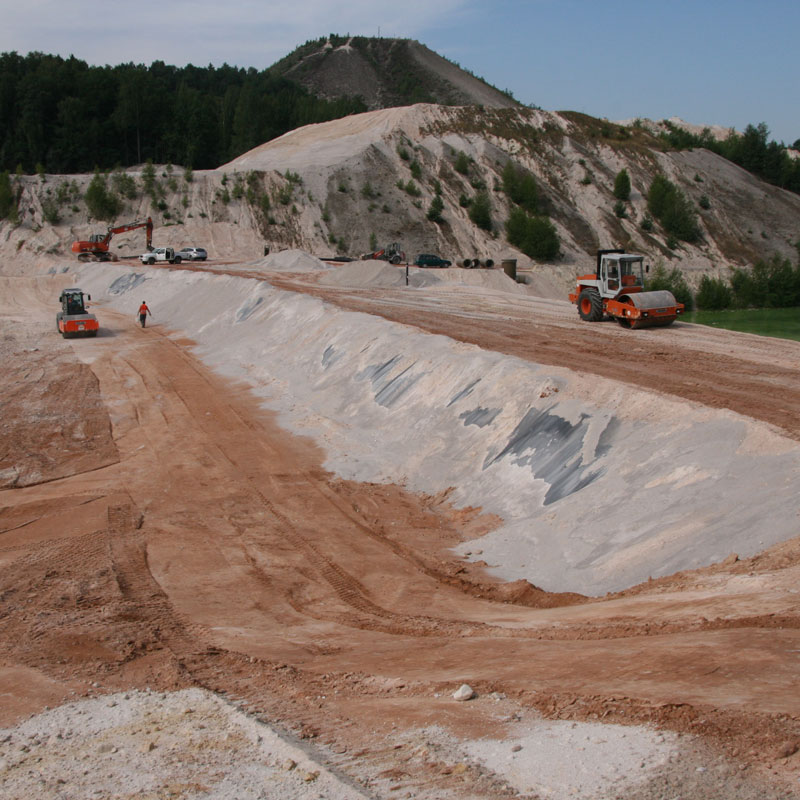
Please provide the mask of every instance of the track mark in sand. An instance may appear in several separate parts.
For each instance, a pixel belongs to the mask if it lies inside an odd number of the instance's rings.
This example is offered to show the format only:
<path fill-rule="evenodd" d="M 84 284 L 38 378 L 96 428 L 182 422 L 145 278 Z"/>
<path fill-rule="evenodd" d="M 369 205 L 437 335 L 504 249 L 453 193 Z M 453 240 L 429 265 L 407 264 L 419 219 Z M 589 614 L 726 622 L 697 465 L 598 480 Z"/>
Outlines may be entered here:
<path fill-rule="evenodd" d="M 209 438 L 206 447 L 211 448 L 239 475 L 252 499 L 274 519 L 282 537 L 298 552 L 303 553 L 306 563 L 316 571 L 345 605 L 355 611 L 355 615 L 332 612 L 336 620 L 361 629 L 374 629 L 395 634 L 428 635 L 461 635 L 466 631 L 487 630 L 485 623 L 464 621 L 458 623 L 426 616 L 400 614 L 383 607 L 370 599 L 364 586 L 339 564 L 325 556 L 317 546 L 309 540 L 280 508 L 281 486 L 287 483 L 293 484 L 286 496 L 297 495 L 299 486 L 310 494 L 317 494 L 324 499 L 324 513 L 331 513 L 361 535 L 368 534 L 371 539 L 420 571 L 419 563 L 368 525 L 365 521 L 356 519 L 331 497 L 332 491 L 305 469 L 282 477 L 271 475 L 278 496 L 277 500 L 270 499 L 258 486 L 266 475 L 241 466 L 244 461 L 257 462 L 263 452 L 242 454 L 241 447 L 247 447 L 259 430 L 257 426 L 237 409 L 234 403 L 223 402 L 216 413 L 224 412 L 234 425 L 242 429 L 246 435 L 215 440 Z M 169 390 L 184 406 L 189 417 L 202 422 L 205 418 L 204 408 L 198 405 L 198 400 L 204 393 L 197 390 L 197 381 L 208 389 L 208 396 L 219 399 L 218 387 L 212 384 L 207 375 L 184 350 L 167 336 L 159 332 L 158 336 L 166 347 L 165 356 L 175 358 L 180 366 L 170 370 L 164 361 L 164 370 L 158 378 L 169 385 Z M 270 579 L 258 565 L 257 553 L 250 552 L 250 545 L 239 536 L 247 563 L 258 575 L 259 583 L 270 586 Z M 288 597 L 288 601 L 297 611 L 312 616 L 318 615 L 296 597 Z M 281 456 L 262 436 L 257 446 L 269 452 L 275 461 Z M 130 365 L 140 376 L 144 386 L 153 394 L 148 377 L 134 366 Z M 191 377 L 181 381 L 182 367 L 191 372 Z"/>
<path fill-rule="evenodd" d="M 143 535 L 134 518 L 132 504 L 109 506 L 107 535 L 113 573 L 124 600 L 134 603 L 136 608 L 147 611 L 148 624 L 159 629 L 162 644 L 172 652 L 178 661 L 198 651 L 195 642 L 200 639 L 202 629 L 181 619 L 169 601 L 167 596 L 152 574 L 147 561 L 146 544 Z"/>

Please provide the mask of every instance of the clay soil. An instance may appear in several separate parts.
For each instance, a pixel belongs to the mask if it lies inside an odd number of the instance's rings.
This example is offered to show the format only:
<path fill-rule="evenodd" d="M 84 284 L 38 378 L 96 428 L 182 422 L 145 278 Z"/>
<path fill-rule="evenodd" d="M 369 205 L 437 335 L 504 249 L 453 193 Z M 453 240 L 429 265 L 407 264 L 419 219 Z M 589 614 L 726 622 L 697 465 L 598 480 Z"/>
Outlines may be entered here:
<path fill-rule="evenodd" d="M 366 785 L 391 782 L 396 796 L 508 797 L 509 789 L 491 775 L 453 767 L 430 749 L 409 750 L 398 743 L 403 732 L 434 724 L 462 737 L 508 733 L 522 713 L 561 719 L 652 724 L 665 730 L 696 734 L 742 777 L 719 797 L 790 797 L 800 775 L 800 655 L 800 539 L 755 557 L 676 575 L 605 598 L 547 595 L 526 584 L 502 585 L 447 549 L 498 524 L 475 509 L 455 511 L 444 497 L 416 497 L 400 487 L 346 482 L 322 470 L 323 455 L 313 442 L 289 436 L 246 390 L 209 372 L 158 320 L 145 330 L 105 309 L 100 337 L 64 343 L 50 322 L 55 283 L 19 279 L 2 285 L 6 311 L 0 318 L 0 364 L 4 373 L 0 449 L 0 726 L 76 697 L 130 689 L 204 687 L 223 694 L 281 729 L 324 746 L 335 766 Z M 270 277 L 283 288 L 319 294 L 329 301 L 519 357 L 603 375 L 767 422 L 792 439 L 800 438 L 798 344 L 676 325 L 669 329 L 629 332 L 610 324 L 581 324 L 573 310 L 542 303 L 539 316 L 530 320 L 510 300 L 494 308 L 477 294 L 328 289 L 297 276 Z M 465 681 L 477 691 L 478 701 L 455 703 L 450 695 Z"/>

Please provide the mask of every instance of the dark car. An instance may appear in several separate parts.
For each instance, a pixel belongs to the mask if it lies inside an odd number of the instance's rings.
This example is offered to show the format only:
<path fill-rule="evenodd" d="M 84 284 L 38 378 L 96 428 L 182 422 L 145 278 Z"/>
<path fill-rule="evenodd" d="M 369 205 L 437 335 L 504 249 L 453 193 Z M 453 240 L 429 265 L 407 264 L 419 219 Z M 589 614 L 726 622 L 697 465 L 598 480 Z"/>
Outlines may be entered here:
<path fill-rule="evenodd" d="M 419 254 L 414 262 L 414 266 L 420 267 L 441 268 L 451 267 L 451 262 L 433 254 Z"/>
<path fill-rule="evenodd" d="M 204 262 L 207 258 L 207 251 L 201 247 L 184 247 L 175 254 L 180 256 L 182 260 L 189 260 L 194 261 L 199 260 Z"/>

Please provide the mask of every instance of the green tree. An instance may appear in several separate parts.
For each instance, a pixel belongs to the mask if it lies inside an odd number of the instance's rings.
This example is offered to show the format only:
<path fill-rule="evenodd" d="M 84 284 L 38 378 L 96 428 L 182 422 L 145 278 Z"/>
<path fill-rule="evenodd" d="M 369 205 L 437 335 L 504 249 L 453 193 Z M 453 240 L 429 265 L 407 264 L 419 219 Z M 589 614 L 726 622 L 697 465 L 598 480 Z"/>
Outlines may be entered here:
<path fill-rule="evenodd" d="M 506 235 L 509 242 L 530 257 L 542 261 L 550 261 L 556 258 L 560 251 L 560 241 L 555 227 L 548 218 L 540 216 L 531 216 L 523 208 L 516 207 L 511 210 L 509 218 L 506 223 Z"/>
<path fill-rule="evenodd" d="M 112 174 L 111 179 L 111 183 L 114 190 L 119 195 L 128 199 L 134 199 L 138 196 L 136 183 L 133 177 L 120 169 L 116 169 Z"/>
<path fill-rule="evenodd" d="M 57 201 L 51 197 L 46 197 L 42 202 L 42 213 L 45 221 L 52 225 L 56 225 L 60 220 L 60 215 Z"/>
<path fill-rule="evenodd" d="M 514 165 L 512 161 L 508 161 L 505 166 L 501 177 L 503 190 L 512 202 L 534 215 L 539 212 L 539 202 L 538 189 L 534 177 L 527 171 Z"/>
<path fill-rule="evenodd" d="M 646 291 L 653 291 L 666 290 L 671 292 L 678 302 L 684 304 L 687 310 L 691 310 L 694 306 L 694 301 L 692 293 L 681 270 L 676 267 L 668 271 L 663 264 L 658 264 L 646 280 Z"/>
<path fill-rule="evenodd" d="M 15 206 L 14 195 L 8 171 L 0 172 L 0 220 L 9 217 L 11 210 Z"/>
<path fill-rule="evenodd" d="M 691 243 L 697 241 L 701 236 L 695 211 L 686 197 L 681 190 L 664 176 L 659 174 L 655 176 L 648 192 L 648 208 L 651 213 L 662 225 L 665 231 L 678 239 Z"/>
<path fill-rule="evenodd" d="M 788 259 L 782 257 L 775 253 L 771 258 L 757 261 L 751 269 L 733 267 L 730 280 L 734 306 L 741 308 L 788 307 L 800 304 L 800 265 L 793 267 Z"/>
<path fill-rule="evenodd" d="M 155 197 L 156 177 L 155 168 L 151 159 L 148 159 L 141 173 L 141 178 L 144 190 L 144 192 L 152 197 Z"/>
<path fill-rule="evenodd" d="M 629 175 L 626 169 L 623 168 L 616 176 L 614 186 L 613 193 L 616 198 L 621 201 L 629 201 L 631 190 L 631 183 Z"/>
<path fill-rule="evenodd" d="M 427 219 L 437 223 L 441 222 L 443 218 L 442 215 L 444 207 L 444 203 L 440 194 L 436 194 L 433 199 L 427 213 Z"/>
<path fill-rule="evenodd" d="M 489 197 L 486 192 L 480 192 L 473 198 L 469 207 L 468 214 L 470 219 L 475 225 L 484 230 L 488 231 L 492 231 L 491 207 Z"/>
<path fill-rule="evenodd" d="M 723 310 L 730 307 L 733 299 L 731 289 L 727 282 L 719 277 L 714 277 L 704 274 L 700 280 L 698 291 L 695 298 L 697 307 L 704 310 Z"/>
<path fill-rule="evenodd" d="M 467 154 L 462 151 L 459 151 L 454 162 L 454 169 L 461 174 L 466 175 L 469 173 L 470 165 L 471 161 Z"/>
<path fill-rule="evenodd" d="M 88 187 L 84 198 L 90 214 L 94 219 L 111 221 L 119 212 L 121 204 L 117 196 L 112 192 L 108 190 L 106 178 L 97 170 Z"/>

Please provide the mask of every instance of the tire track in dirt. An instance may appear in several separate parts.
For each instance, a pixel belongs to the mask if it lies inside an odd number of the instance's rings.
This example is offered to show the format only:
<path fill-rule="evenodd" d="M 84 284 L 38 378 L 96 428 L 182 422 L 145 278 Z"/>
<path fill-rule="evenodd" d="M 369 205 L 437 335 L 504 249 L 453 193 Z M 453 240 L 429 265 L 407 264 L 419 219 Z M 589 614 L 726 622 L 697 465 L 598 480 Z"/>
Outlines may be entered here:
<path fill-rule="evenodd" d="M 421 636 L 433 634 L 460 636 L 465 632 L 486 629 L 486 624 L 463 621 L 458 624 L 436 617 L 403 614 L 392 611 L 374 602 L 363 585 L 339 564 L 326 557 L 298 528 L 256 484 L 253 476 L 241 467 L 241 452 L 237 455 L 225 442 L 219 440 L 208 444 L 235 470 L 246 480 L 248 493 L 271 515 L 285 540 L 291 543 L 298 552 L 304 554 L 306 562 L 321 576 L 343 603 L 357 613 L 336 617 L 341 621 L 364 630 L 370 629 L 388 633 Z M 420 569 L 419 559 L 413 559 L 374 530 L 363 520 L 357 520 L 343 508 L 342 503 L 333 501 L 334 493 L 308 471 L 300 470 L 283 479 L 291 484 L 288 491 L 284 489 L 279 475 L 269 475 L 270 486 L 279 497 L 309 490 L 314 491 L 323 499 L 325 506 L 349 526 L 367 535 L 383 549 L 388 549 L 413 568 Z M 203 419 L 192 400 L 198 396 L 195 391 L 187 391 L 175 377 L 181 373 L 178 369 L 167 369 L 161 374 L 174 396 L 179 397 L 189 417 Z M 207 377 L 176 343 L 159 333 L 160 338 L 169 348 L 170 355 L 191 371 L 197 380 L 207 385 Z M 231 404 L 226 404 L 225 412 L 251 434 L 257 429 Z M 296 598 L 289 598 L 294 609 L 309 614 L 309 608 Z M 261 442 L 260 446 L 268 450 L 277 462 L 281 453 L 269 447 L 269 443 Z M 249 563 L 259 570 L 257 559 L 245 552 Z M 269 577 L 262 574 L 263 583 L 270 585 Z M 149 380 L 138 371 L 145 386 Z M 426 570 L 431 577 L 436 577 L 431 570 Z M 247 544 L 243 541 L 242 546 L 247 552 Z M 298 489 L 298 478 L 303 485 Z M 499 631 L 504 637 L 509 634 Z M 237 437 L 237 443 L 244 441 Z"/>
<path fill-rule="evenodd" d="M 279 461 L 282 454 L 262 439 L 262 430 L 232 403 L 224 403 L 224 409 L 247 434 L 244 438 L 227 436 L 207 443 L 246 483 L 248 493 L 272 518 L 281 536 L 304 555 L 305 562 L 319 574 L 343 603 L 357 613 L 353 615 L 332 610 L 322 613 L 295 595 L 288 596 L 289 603 L 296 611 L 321 619 L 332 620 L 353 627 L 398 635 L 458 637 L 478 632 L 490 638 L 510 638 L 561 641 L 617 639 L 633 635 L 648 637 L 686 632 L 730 629 L 732 623 L 723 619 L 703 620 L 702 625 L 688 615 L 685 620 L 653 624 L 646 620 L 629 619 L 622 622 L 580 623 L 563 622 L 557 627 L 531 629 L 494 626 L 462 619 L 456 622 L 440 617 L 398 613 L 374 602 L 363 585 L 339 564 L 328 559 L 292 521 L 259 487 L 266 475 L 247 466 L 254 460 L 243 453 L 243 445 L 249 437 L 260 440 L 259 446 L 266 449 L 272 461 Z M 267 480 L 278 498 L 297 493 L 298 483 L 322 497 L 328 512 L 332 511 L 358 532 L 374 541 L 379 547 L 405 561 L 415 572 L 455 587 L 466 596 L 486 594 L 486 586 L 465 580 L 445 581 L 441 571 L 427 568 L 424 561 L 349 510 L 327 481 L 304 469 L 285 476 L 270 474 Z M 163 369 L 156 384 L 148 388 L 150 395 L 168 392 L 179 399 L 189 416 L 201 421 L 206 417 L 197 403 L 197 397 L 216 393 L 206 374 L 180 346 L 159 331 L 153 330 L 168 349 L 173 365 L 162 351 L 158 357 Z M 258 556 L 262 544 L 253 544 L 240 537 L 246 560 L 265 587 L 272 587 L 270 576 L 261 569 Z M 186 384 L 177 378 L 187 368 L 206 391 L 200 392 L 194 383 Z M 772 627 L 773 623 L 762 617 L 750 616 L 755 627 Z M 782 614 L 783 624 L 793 628 L 792 618 Z M 137 370 L 144 386 L 151 380 Z M 750 627 L 750 623 L 743 621 L 733 627 Z M 318 526 L 321 516 L 314 514 Z"/>
<path fill-rule="evenodd" d="M 681 645 L 690 667 L 671 683 L 670 667 L 682 666 L 679 654 L 667 662 L 666 674 L 652 676 L 656 689 L 666 686 L 681 695 L 681 682 L 713 671 L 711 689 L 718 691 L 722 683 L 716 679 L 722 669 L 738 665 L 735 649 L 745 638 L 722 641 L 713 663 L 701 659 L 700 647 L 708 644 L 708 631 L 692 629 L 687 618 L 685 629 L 699 634 L 700 646 L 667 640 L 659 643 L 657 634 L 665 631 L 649 621 L 628 622 L 618 617 L 597 620 L 582 626 L 564 617 L 562 622 L 534 631 L 510 626 L 504 629 L 483 627 L 474 642 L 470 642 L 470 615 L 475 609 L 465 601 L 461 621 L 442 620 L 434 632 L 444 640 L 442 651 L 461 644 L 459 659 L 436 663 L 416 622 L 434 620 L 423 615 L 401 614 L 402 625 L 392 630 L 393 620 L 373 611 L 396 613 L 374 601 L 376 595 L 345 567 L 341 550 L 330 551 L 327 538 L 316 539 L 314 528 L 321 526 L 313 496 L 336 492 L 315 469 L 276 470 L 259 463 L 269 445 L 269 460 L 280 460 L 283 452 L 275 447 L 265 429 L 248 418 L 247 406 L 219 401 L 219 383 L 209 382 L 187 354 L 180 353 L 197 374 L 191 381 L 179 377 L 184 369 L 165 349 L 147 345 L 147 368 L 142 369 L 135 353 L 125 355 L 142 373 L 141 391 L 147 393 L 137 425 L 146 427 L 156 416 L 149 403 L 162 407 L 156 396 L 163 391 L 182 404 L 179 414 L 170 405 L 153 426 L 154 434 L 146 442 L 154 457 L 129 472 L 109 470 L 109 480 L 133 483 L 134 471 L 153 473 L 146 480 L 170 482 L 171 461 L 158 458 L 175 444 L 159 440 L 160 431 L 167 435 L 171 427 L 177 439 L 184 409 L 201 433 L 205 461 L 195 460 L 195 450 L 185 455 L 193 471 L 175 478 L 190 498 L 202 499 L 204 472 L 215 481 L 224 469 L 234 474 L 230 485 L 245 489 L 230 499 L 234 507 L 241 503 L 246 535 L 239 537 L 249 563 L 261 569 L 260 553 L 271 545 L 253 525 L 247 530 L 251 509 L 263 510 L 275 535 L 282 538 L 287 522 L 302 541 L 291 542 L 313 584 L 326 586 L 346 611 L 337 611 L 341 623 L 352 627 L 352 646 L 363 666 L 364 674 L 347 673 L 334 659 L 322 666 L 307 656 L 293 663 L 309 665 L 305 670 L 284 662 L 273 662 L 248 654 L 246 646 L 239 650 L 206 645 L 212 635 L 205 626 L 192 622 L 152 573 L 147 543 L 172 535 L 181 521 L 163 517 L 172 509 L 158 498 L 145 512 L 146 528 L 136 528 L 136 505 L 114 501 L 101 539 L 87 539 L 85 550 L 68 541 L 74 569 L 101 577 L 114 555 L 108 590 L 77 588 L 75 606 L 85 613 L 85 628 L 110 651 L 96 656 L 97 662 L 79 666 L 81 675 L 93 674 L 104 683 L 140 657 L 142 649 L 125 649 L 125 638 L 137 630 L 150 648 L 163 650 L 164 658 L 176 663 L 180 683 L 189 682 L 252 701 L 251 708 L 264 709 L 269 718 L 286 720 L 286 725 L 312 738 L 318 734 L 336 740 L 343 729 L 349 731 L 366 752 L 353 761 L 381 760 L 378 746 L 362 728 L 372 722 L 380 698 L 386 701 L 381 713 L 390 720 L 398 707 L 391 696 L 384 698 L 383 666 L 369 650 L 370 642 L 380 643 L 381 637 L 358 637 L 358 624 L 370 631 L 381 631 L 381 626 L 407 638 L 400 643 L 419 664 L 413 664 L 420 681 L 402 697 L 413 698 L 419 707 L 428 704 L 433 691 L 446 692 L 455 676 L 466 666 L 480 668 L 501 637 L 546 638 L 550 635 L 583 640 L 581 647 L 551 648 L 528 647 L 501 651 L 509 656 L 506 664 L 488 661 L 497 672 L 497 681 L 477 678 L 474 686 L 484 695 L 507 682 L 519 693 L 520 702 L 557 717 L 580 719 L 609 711 L 608 719 L 643 718 L 649 712 L 645 701 L 634 699 L 637 691 L 648 697 L 650 689 L 635 681 L 624 683 L 629 689 L 614 690 L 616 705 L 600 694 L 607 678 L 629 677 L 638 663 L 654 666 L 655 658 L 646 654 L 638 637 L 647 639 L 657 653 L 669 655 L 669 645 Z M 375 558 L 394 557 L 392 545 L 386 544 L 380 528 L 364 520 L 365 530 L 355 524 L 346 502 L 327 504 L 328 519 L 343 520 L 354 545 L 366 537 L 384 552 Z M 41 664 L 48 658 L 48 624 L 52 630 L 53 620 L 35 619 L 41 598 L 33 572 L 24 590 L 31 592 L 31 606 L 25 622 L 36 635 L 31 640 L 32 653 L 42 653 L 38 662 L 31 656 L 30 664 Z M 336 653 L 338 631 L 317 627 L 308 634 L 292 627 L 282 632 L 286 638 L 309 639 L 302 645 L 315 654 Z M 677 727 L 717 716 L 683 702 L 658 711 L 653 718 Z M 776 735 L 789 735 L 794 729 L 792 721 L 775 722 L 773 733 L 758 742 L 759 748 L 774 743 Z M 774 625 L 787 628 L 789 619 L 748 617 L 746 621 L 761 626 L 764 633 Z M 237 437 L 228 430 L 212 431 L 233 412 L 240 417 Z M 586 640 L 596 635 L 599 640 L 622 640 L 617 648 L 585 648 Z M 337 690 L 350 702 L 331 708 L 318 699 Z M 412 573 L 396 577 L 398 581 L 420 583 L 423 575 L 415 565 L 405 566 Z M 754 728 L 775 720 L 754 710 L 747 724 Z M 622 665 L 617 673 L 594 674 L 606 667 L 606 660 L 616 658 Z M 549 683 L 555 675 L 576 690 L 556 692 Z M 66 551 L 56 547 L 44 570 L 51 570 Z M 289 502 L 286 493 L 301 487 L 305 503 Z M 272 573 L 263 570 L 263 587 L 276 591 Z M 745 677 L 733 674 L 731 691 L 745 687 Z M 193 585 L 201 573 L 186 572 L 180 579 Z M 737 744 L 750 733 L 737 721 Z M 537 695 L 521 693 L 520 684 L 535 685 Z M 769 653 L 771 681 L 779 653 Z M 119 359 L 121 379 L 128 373 L 129 365 Z M 125 448 L 130 455 L 138 438 L 134 435 Z M 277 517 L 261 500 L 266 499 L 284 519 Z M 183 502 L 182 496 L 175 491 L 167 500 Z M 157 685 L 170 687 L 175 684 L 162 677 Z M 434 779 L 429 775 L 418 778 L 418 786 Z M 526 665 L 527 658 L 538 659 L 533 667 Z M 302 511 L 312 520 L 304 527 Z M 200 540 L 190 537 L 186 540 L 189 547 Z M 113 589 L 120 599 L 110 601 Z M 359 558 L 353 547 L 349 558 Z M 63 482 L 64 491 L 70 491 L 69 482 Z M 783 631 L 783 642 L 792 641 Z M 330 572 L 320 558 L 332 565 Z M 316 607 L 302 613 L 318 613 Z M 758 680 L 759 672 L 746 680 Z M 47 589 L 54 598 L 56 588 Z"/>

